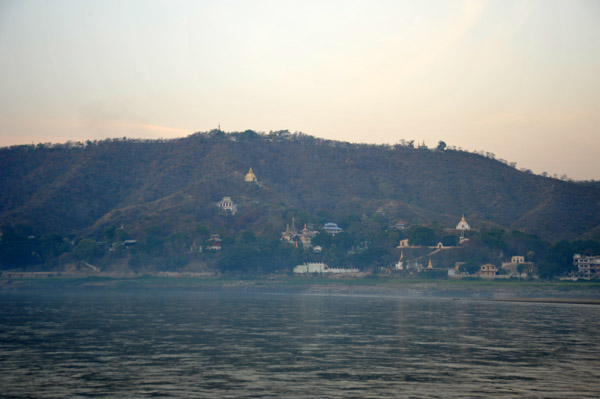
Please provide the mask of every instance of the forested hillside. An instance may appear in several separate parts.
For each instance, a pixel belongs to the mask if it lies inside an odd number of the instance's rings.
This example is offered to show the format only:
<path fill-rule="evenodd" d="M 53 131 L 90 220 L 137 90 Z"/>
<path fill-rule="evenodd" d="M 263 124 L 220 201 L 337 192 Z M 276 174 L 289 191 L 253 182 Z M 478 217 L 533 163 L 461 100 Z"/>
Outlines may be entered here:
<path fill-rule="evenodd" d="M 434 221 L 451 227 L 463 213 L 476 225 L 495 225 L 536 234 L 549 240 L 599 237 L 600 215 L 600 190 L 599 185 L 567 182 L 523 172 L 490 158 L 462 151 L 417 149 L 406 146 L 381 146 L 349 144 L 282 132 L 262 136 L 251 131 L 229 134 L 216 131 L 207 134 L 196 134 L 183 139 L 163 141 L 108 140 L 83 144 L 23 146 L 0 149 L 0 218 L 2 224 L 30 226 L 37 234 L 52 232 L 80 234 L 111 224 L 126 224 L 145 229 L 157 217 L 172 230 L 183 230 L 212 213 L 215 203 L 226 195 L 243 204 L 241 209 L 254 211 L 247 222 L 266 234 L 282 227 L 266 216 L 271 210 L 301 210 L 316 218 L 342 219 L 352 215 L 371 215 L 380 210 L 393 220 L 427 224 Z M 251 166 L 259 178 L 259 186 L 243 184 L 243 176 Z"/>

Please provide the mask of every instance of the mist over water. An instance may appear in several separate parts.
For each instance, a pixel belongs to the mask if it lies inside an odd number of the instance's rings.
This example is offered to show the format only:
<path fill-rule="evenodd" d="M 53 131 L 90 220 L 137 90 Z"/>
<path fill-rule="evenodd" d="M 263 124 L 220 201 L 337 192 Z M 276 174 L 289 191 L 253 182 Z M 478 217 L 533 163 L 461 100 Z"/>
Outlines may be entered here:
<path fill-rule="evenodd" d="M 587 305 L 493 302 L 431 298 L 271 294 L 161 290 L 18 293 L 0 293 L 0 397 L 210 397 L 330 397 L 483 398 L 498 397 L 593 398 L 600 392 L 600 307 Z"/>

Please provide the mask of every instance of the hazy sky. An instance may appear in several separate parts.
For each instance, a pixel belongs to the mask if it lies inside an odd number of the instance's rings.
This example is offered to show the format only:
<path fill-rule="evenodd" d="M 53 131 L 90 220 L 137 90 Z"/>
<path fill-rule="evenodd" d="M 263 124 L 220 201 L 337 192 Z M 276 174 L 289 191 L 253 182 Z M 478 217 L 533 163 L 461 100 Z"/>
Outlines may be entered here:
<path fill-rule="evenodd" d="M 171 138 L 214 129 L 220 124 L 224 131 L 289 129 L 325 138 L 368 143 L 398 143 L 400 139 L 423 141 L 432 148 L 441 139 L 448 144 L 471 150 L 484 150 L 536 172 L 564 173 L 575 179 L 600 179 L 600 0 L 438 1 L 257 1 L 52 1 L 0 0 L 0 145 L 123 137 Z"/>

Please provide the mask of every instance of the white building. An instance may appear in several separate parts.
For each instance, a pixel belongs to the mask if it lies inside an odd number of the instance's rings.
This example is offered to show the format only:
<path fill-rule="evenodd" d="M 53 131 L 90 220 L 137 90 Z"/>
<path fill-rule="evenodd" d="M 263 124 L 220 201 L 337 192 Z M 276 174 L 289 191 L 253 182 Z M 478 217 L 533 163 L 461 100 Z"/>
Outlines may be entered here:
<path fill-rule="evenodd" d="M 461 245 L 464 241 L 468 240 L 464 237 L 464 232 L 471 229 L 465 218 L 463 213 L 461 220 L 457 225 L 455 229 L 461 232 L 459 242 Z"/>
<path fill-rule="evenodd" d="M 585 279 L 600 278 L 600 256 L 584 256 L 586 255 L 575 254 L 573 257 L 573 262 L 574 266 L 578 268 L 578 277 Z"/>
<path fill-rule="evenodd" d="M 333 235 L 337 234 L 343 231 L 343 229 L 339 227 L 336 223 L 330 222 L 326 223 L 325 222 L 324 228 L 325 232 L 326 232 Z"/>
<path fill-rule="evenodd" d="M 463 215 L 460 222 L 457 224 L 456 229 L 456 230 L 463 231 L 470 230 L 470 227 L 465 218 L 464 215 Z"/>
<path fill-rule="evenodd" d="M 301 265 L 296 266 L 293 271 L 297 274 L 321 273 L 323 273 L 328 267 L 327 265 L 321 262 L 308 262 L 310 263 L 305 263 Z"/>
<path fill-rule="evenodd" d="M 345 269 L 347 268 L 330 268 L 327 264 L 320 262 L 311 262 L 296 266 L 293 271 L 296 274 L 311 274 L 315 273 L 332 274 L 352 274 L 359 273 L 359 270 L 355 268 Z"/>
<path fill-rule="evenodd" d="M 229 197 L 224 197 L 221 201 L 217 203 L 217 205 L 222 211 L 229 212 L 234 216 L 237 211 L 237 204 Z"/>

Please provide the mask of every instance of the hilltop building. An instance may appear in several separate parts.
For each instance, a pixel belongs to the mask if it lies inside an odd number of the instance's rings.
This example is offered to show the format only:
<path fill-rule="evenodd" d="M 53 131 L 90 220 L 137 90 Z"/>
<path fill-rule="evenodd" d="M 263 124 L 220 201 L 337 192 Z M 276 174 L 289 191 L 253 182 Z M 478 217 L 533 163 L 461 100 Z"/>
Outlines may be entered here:
<path fill-rule="evenodd" d="M 208 246 L 207 244 L 206 249 L 216 251 L 220 251 L 222 248 L 222 240 L 219 234 L 211 234 L 211 235 L 208 241 Z"/>
<path fill-rule="evenodd" d="M 408 248 L 409 246 L 409 239 L 402 239 L 404 240 L 400 240 L 399 245 L 398 244 L 397 248 Z"/>
<path fill-rule="evenodd" d="M 471 229 L 465 218 L 464 213 L 459 223 L 457 224 L 456 229 L 457 230 L 461 232 L 460 241 L 459 241 L 461 244 L 466 240 L 464 236 L 464 232 Z"/>
<path fill-rule="evenodd" d="M 292 218 L 292 223 L 287 225 L 286 230 L 282 233 L 281 240 L 297 245 L 299 243 L 301 243 L 303 248 L 307 249 L 312 247 L 312 239 L 319 233 L 311 229 L 305 224 L 303 229 L 300 231 L 297 230 L 295 224 L 295 218 Z"/>
<path fill-rule="evenodd" d="M 283 240 L 288 242 L 293 243 L 294 239 L 297 237 L 298 233 L 295 226 L 295 219 L 293 216 L 291 225 L 289 224 L 286 225 L 286 229 L 282 234 L 281 240 Z"/>
<path fill-rule="evenodd" d="M 403 221 L 398 221 L 391 227 L 398 230 L 405 230 L 407 225 L 407 223 Z"/>
<path fill-rule="evenodd" d="M 251 166 L 248 172 L 245 176 L 244 181 L 248 183 L 257 183 L 257 178 L 252 169 L 252 167 Z"/>
<path fill-rule="evenodd" d="M 325 223 L 324 227 L 323 227 L 325 231 L 326 232 L 334 236 L 336 236 L 334 235 L 340 233 L 344 230 L 343 229 L 339 227 L 336 223 L 330 222 L 326 223 Z"/>
<path fill-rule="evenodd" d="M 305 249 L 312 247 L 312 238 L 316 236 L 319 232 L 312 230 L 307 227 L 307 224 L 305 224 L 304 227 L 299 234 L 299 238 L 302 245 Z"/>
<path fill-rule="evenodd" d="M 230 212 L 234 216 L 237 211 L 237 204 L 229 197 L 224 197 L 221 201 L 217 203 L 217 205 L 221 210 L 225 212 Z"/>
<path fill-rule="evenodd" d="M 457 224 L 456 229 L 457 230 L 461 231 L 470 230 L 470 227 L 465 218 L 464 213 L 459 223 Z"/>

